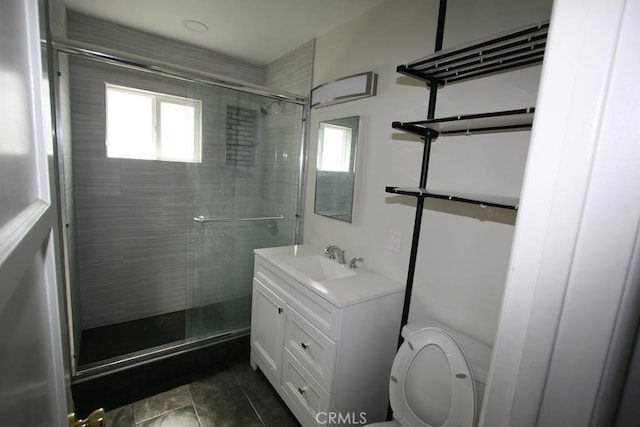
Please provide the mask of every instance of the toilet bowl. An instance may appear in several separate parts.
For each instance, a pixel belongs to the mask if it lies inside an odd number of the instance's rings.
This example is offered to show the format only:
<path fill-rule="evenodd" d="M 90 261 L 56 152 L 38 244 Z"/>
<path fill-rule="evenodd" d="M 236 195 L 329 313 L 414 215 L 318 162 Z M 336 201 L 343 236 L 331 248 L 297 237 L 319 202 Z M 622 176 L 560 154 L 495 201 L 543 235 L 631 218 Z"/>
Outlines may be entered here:
<path fill-rule="evenodd" d="M 482 397 L 491 350 L 488 346 L 432 320 L 423 320 L 410 323 L 403 328 L 404 342 L 396 354 L 390 375 L 389 392 L 390 401 L 393 412 L 393 421 L 372 424 L 368 426 L 388 427 L 474 427 L 476 423 Z"/>

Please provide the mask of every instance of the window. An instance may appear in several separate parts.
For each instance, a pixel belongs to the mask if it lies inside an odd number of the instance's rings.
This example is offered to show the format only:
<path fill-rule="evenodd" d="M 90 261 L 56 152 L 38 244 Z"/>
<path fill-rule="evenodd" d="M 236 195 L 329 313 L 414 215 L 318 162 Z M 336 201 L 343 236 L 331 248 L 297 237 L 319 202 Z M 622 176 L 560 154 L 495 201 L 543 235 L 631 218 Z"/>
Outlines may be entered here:
<path fill-rule="evenodd" d="M 351 154 L 352 128 L 326 123 L 320 123 L 320 132 L 318 152 L 318 165 L 317 169 L 323 171 L 348 172 L 351 170 Z"/>
<path fill-rule="evenodd" d="M 201 101 L 197 100 L 114 85 L 106 83 L 106 145 L 107 157 L 201 163 Z"/>

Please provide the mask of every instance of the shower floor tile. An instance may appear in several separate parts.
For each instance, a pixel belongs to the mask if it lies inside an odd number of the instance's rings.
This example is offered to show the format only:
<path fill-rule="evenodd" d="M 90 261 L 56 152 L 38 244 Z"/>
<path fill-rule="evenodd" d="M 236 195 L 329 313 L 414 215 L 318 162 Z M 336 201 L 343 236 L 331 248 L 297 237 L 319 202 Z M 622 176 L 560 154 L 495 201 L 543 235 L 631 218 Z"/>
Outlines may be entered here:
<path fill-rule="evenodd" d="M 184 311 L 175 312 L 91 329 L 83 330 L 81 340 L 81 346 L 78 363 L 81 366 L 90 364 L 115 357 L 182 340 L 185 334 L 185 315 Z"/>
<path fill-rule="evenodd" d="M 231 331 L 235 331 L 250 325 L 251 296 L 247 296 L 219 303 L 171 313 L 164 314 L 106 326 L 84 330 L 81 337 L 81 346 L 78 358 L 78 366 L 85 366 L 132 353 L 143 351 L 150 348 L 183 341 L 186 335 L 189 339 L 196 339 L 214 336 Z"/>

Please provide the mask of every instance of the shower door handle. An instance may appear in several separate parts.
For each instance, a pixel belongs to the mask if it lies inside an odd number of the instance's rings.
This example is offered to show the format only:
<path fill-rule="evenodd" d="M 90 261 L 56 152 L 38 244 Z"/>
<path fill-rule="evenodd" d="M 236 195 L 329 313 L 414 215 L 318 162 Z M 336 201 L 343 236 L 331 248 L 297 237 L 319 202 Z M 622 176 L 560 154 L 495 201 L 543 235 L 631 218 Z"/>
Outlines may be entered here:
<path fill-rule="evenodd" d="M 282 307 L 278 307 L 278 314 L 282 314 L 283 313 L 283 309 Z"/>
<path fill-rule="evenodd" d="M 206 217 L 202 216 L 194 217 L 193 220 L 199 223 L 222 222 L 248 221 L 280 220 L 286 217 L 282 214 L 273 216 L 251 217 L 240 216 L 234 217 Z"/>

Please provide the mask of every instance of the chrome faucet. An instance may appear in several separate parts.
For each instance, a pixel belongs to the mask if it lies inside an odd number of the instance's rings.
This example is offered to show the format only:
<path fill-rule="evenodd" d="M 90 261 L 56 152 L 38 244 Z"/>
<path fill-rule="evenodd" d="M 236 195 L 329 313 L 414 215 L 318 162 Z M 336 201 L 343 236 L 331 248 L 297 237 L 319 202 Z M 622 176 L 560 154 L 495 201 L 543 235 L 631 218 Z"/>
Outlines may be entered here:
<path fill-rule="evenodd" d="M 364 258 L 360 257 L 353 257 L 350 262 L 349 264 L 349 268 L 354 269 L 358 268 L 357 267 L 356 262 L 364 262 Z"/>
<path fill-rule="evenodd" d="M 345 251 L 339 247 L 334 245 L 327 244 L 325 247 L 324 253 L 330 258 L 328 259 L 337 259 L 337 261 L 341 264 L 345 264 L 346 262 L 344 253 Z"/>

